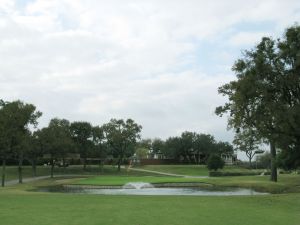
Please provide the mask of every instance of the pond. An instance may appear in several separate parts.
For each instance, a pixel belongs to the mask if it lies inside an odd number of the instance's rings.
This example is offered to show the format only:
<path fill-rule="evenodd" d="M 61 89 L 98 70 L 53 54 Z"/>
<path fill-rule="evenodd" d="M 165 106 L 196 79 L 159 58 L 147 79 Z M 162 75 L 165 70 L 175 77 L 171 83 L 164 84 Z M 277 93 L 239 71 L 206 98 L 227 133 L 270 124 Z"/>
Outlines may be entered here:
<path fill-rule="evenodd" d="M 270 193 L 257 192 L 252 189 L 241 188 L 207 187 L 161 187 L 157 188 L 150 185 L 146 185 L 143 187 L 139 186 L 136 188 L 131 185 L 125 185 L 119 188 L 93 188 L 81 187 L 78 185 L 74 186 L 63 186 L 47 187 L 38 189 L 37 191 L 48 192 L 72 193 L 75 194 L 88 194 L 111 195 L 158 195 L 181 196 L 238 196 L 261 195 L 265 195 Z"/>

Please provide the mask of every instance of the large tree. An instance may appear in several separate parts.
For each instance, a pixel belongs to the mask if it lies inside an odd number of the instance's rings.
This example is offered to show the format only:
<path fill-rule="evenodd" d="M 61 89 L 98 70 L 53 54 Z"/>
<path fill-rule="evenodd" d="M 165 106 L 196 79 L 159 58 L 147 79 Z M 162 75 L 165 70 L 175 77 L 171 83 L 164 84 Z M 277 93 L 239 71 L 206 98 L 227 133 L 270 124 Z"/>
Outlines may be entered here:
<path fill-rule="evenodd" d="M 229 101 L 223 106 L 216 108 L 216 114 L 221 115 L 227 112 L 229 113 L 229 118 L 228 125 L 238 133 L 243 129 L 252 129 L 256 130 L 261 138 L 270 144 L 270 150 L 272 158 L 271 169 L 271 181 L 277 181 L 276 151 L 276 147 L 288 147 L 299 150 L 300 139 L 299 135 L 300 127 L 300 76 L 300 59 L 299 55 L 300 49 L 300 26 L 295 26 L 287 29 L 285 34 L 282 40 L 274 40 L 270 38 L 264 37 L 261 41 L 254 49 L 244 52 L 243 57 L 234 63 L 233 70 L 237 76 L 237 80 L 228 83 L 219 88 L 219 93 L 228 97 Z"/>
<path fill-rule="evenodd" d="M 109 146 L 112 151 L 112 155 L 117 158 L 118 170 L 119 172 L 121 167 L 121 163 L 123 162 L 124 158 L 131 157 L 134 153 L 135 146 L 138 139 L 140 139 L 140 134 L 142 127 L 131 119 L 128 119 L 125 121 L 121 119 L 117 120 L 118 119 L 111 119 L 110 122 L 103 125 L 103 128 L 106 140 Z"/>
<path fill-rule="evenodd" d="M 210 155 L 211 154 L 215 152 L 216 148 L 216 142 L 213 136 L 208 134 L 197 134 L 194 143 L 194 149 L 196 161 L 197 164 L 199 164 L 202 162 L 208 161 L 207 160 Z"/>
<path fill-rule="evenodd" d="M 99 126 L 96 126 L 92 128 L 92 138 L 95 151 L 93 151 L 95 157 L 100 158 L 99 163 L 100 168 L 101 166 L 101 172 L 103 172 L 104 162 L 107 156 L 107 145 L 105 139 L 103 128 Z"/>
<path fill-rule="evenodd" d="M 7 126 L 5 117 L 4 116 L 1 110 L 0 111 L 0 157 L 2 161 L 2 171 L 1 182 L 1 186 L 3 187 L 5 186 L 6 168 L 6 161 L 10 154 L 11 154 L 10 149 L 10 144 L 8 134 L 6 131 L 6 126 Z"/>
<path fill-rule="evenodd" d="M 0 134 L 2 141 L 2 152 L 9 152 L 13 155 L 15 155 L 18 160 L 18 167 L 19 183 L 22 183 L 22 169 L 24 154 L 24 142 L 29 132 L 30 134 L 29 127 L 30 125 L 37 126 L 37 120 L 42 114 L 41 112 L 37 111 L 34 105 L 21 102 L 22 101 L 4 102 L 2 99 L 0 102 L 0 132 L 3 134 Z M 2 155 L 3 163 L 4 173 L 5 171 L 5 162 L 8 155 Z M 4 184 L 5 174 L 2 175 L 3 179 L 2 183 Z"/>
<path fill-rule="evenodd" d="M 27 148 L 25 156 L 27 160 L 31 163 L 32 167 L 32 174 L 35 178 L 36 174 L 36 170 L 38 158 L 39 158 L 43 156 L 43 150 L 40 144 L 40 142 L 38 136 L 38 131 L 35 131 L 27 136 Z"/>
<path fill-rule="evenodd" d="M 83 165 L 84 171 L 86 168 L 86 160 L 88 156 L 88 151 L 90 150 L 91 144 L 91 140 L 93 136 L 93 132 L 92 125 L 88 122 L 79 121 L 77 122 L 72 122 L 70 128 L 72 137 L 77 146 L 77 147 L 79 150 L 80 156 L 83 160 Z"/>
<path fill-rule="evenodd" d="M 155 154 L 160 154 L 158 155 L 162 154 L 163 150 L 165 146 L 165 142 L 162 140 L 158 138 L 156 138 L 152 140 L 151 147 L 152 152 L 151 153 L 153 158 Z"/>
<path fill-rule="evenodd" d="M 69 127 L 70 129 L 70 122 L 65 119 L 61 119 L 55 118 L 50 121 L 49 126 L 42 129 L 36 133 L 38 137 L 43 152 L 48 154 L 50 159 L 51 167 L 50 173 L 52 179 L 54 174 L 55 160 L 62 160 L 64 166 L 64 161 L 68 153 L 74 153 L 74 147 L 75 149 L 74 143 L 71 137 Z"/>

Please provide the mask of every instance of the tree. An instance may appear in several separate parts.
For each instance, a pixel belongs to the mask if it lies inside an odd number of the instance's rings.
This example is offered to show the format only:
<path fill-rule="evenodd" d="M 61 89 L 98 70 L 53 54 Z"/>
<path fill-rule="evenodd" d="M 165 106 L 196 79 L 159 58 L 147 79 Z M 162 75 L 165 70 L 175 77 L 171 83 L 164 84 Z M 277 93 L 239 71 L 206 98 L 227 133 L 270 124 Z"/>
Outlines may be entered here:
<path fill-rule="evenodd" d="M 208 158 L 210 154 L 214 153 L 216 149 L 216 142 L 213 136 L 208 134 L 197 134 L 194 143 L 194 149 L 196 156 L 196 161 L 199 165 L 201 162 L 202 161 L 207 161 Z M 203 158 L 201 161 L 201 156 L 203 156 Z"/>
<path fill-rule="evenodd" d="M 151 155 L 152 153 L 152 157 L 154 157 L 155 154 L 162 154 L 163 150 L 165 147 L 165 142 L 162 140 L 158 138 L 155 138 L 152 142 L 151 146 L 152 150 Z"/>
<path fill-rule="evenodd" d="M 43 156 L 43 150 L 41 147 L 38 137 L 38 132 L 36 131 L 31 134 L 29 134 L 27 140 L 28 146 L 26 152 L 26 158 L 31 162 L 32 168 L 32 174 L 35 178 L 36 174 L 36 167 L 38 158 Z"/>
<path fill-rule="evenodd" d="M 137 146 L 135 150 L 136 157 L 139 159 L 142 159 L 147 158 L 149 150 L 150 149 L 144 148 L 146 147 Z"/>
<path fill-rule="evenodd" d="M 224 167 L 225 163 L 219 155 L 217 155 L 213 154 L 209 156 L 207 163 L 207 168 L 210 170 L 218 171 L 216 170 L 221 169 Z"/>
<path fill-rule="evenodd" d="M 164 148 L 162 150 L 163 155 L 168 158 L 172 158 L 178 160 L 180 160 L 181 152 L 181 142 L 180 137 L 170 137 L 165 141 Z"/>
<path fill-rule="evenodd" d="M 92 126 L 90 123 L 86 122 L 73 122 L 70 127 L 72 137 L 77 146 L 79 150 L 80 156 L 83 160 L 83 167 L 85 171 L 86 169 L 86 159 L 88 155 L 89 148 L 91 139 L 93 134 Z"/>
<path fill-rule="evenodd" d="M 265 152 L 264 154 L 260 155 L 257 156 L 257 165 L 259 168 L 270 169 L 271 165 L 271 156 L 269 152 Z"/>
<path fill-rule="evenodd" d="M 37 120 L 42 114 L 41 112 L 37 111 L 34 105 L 21 102 L 22 101 L 4 102 L 2 99 L 0 102 L 0 123 L 1 127 L 0 131 L 3 132 L 1 136 L 2 138 L 3 151 L 8 151 L 12 154 L 16 155 L 18 162 L 18 167 L 19 183 L 22 183 L 22 167 L 24 155 L 24 150 L 21 146 L 24 144 L 24 140 L 30 131 L 29 130 L 29 125 L 33 125 L 35 127 L 37 124 Z M 7 156 L 3 156 L 3 167 L 5 173 L 5 161 Z M 4 184 L 5 175 L 2 175 L 3 179 L 2 183 Z"/>
<path fill-rule="evenodd" d="M 70 130 L 70 122 L 65 119 L 61 119 L 55 118 L 50 121 L 49 126 L 44 128 L 37 132 L 37 135 L 41 145 L 43 152 L 49 154 L 50 161 L 51 165 L 51 169 L 50 173 L 52 179 L 54 174 L 55 160 L 62 159 L 63 163 L 63 166 L 65 166 L 65 159 L 68 153 L 74 152 L 74 143 L 71 137 Z"/>
<path fill-rule="evenodd" d="M 137 143 L 135 150 L 135 154 L 139 160 L 140 159 L 147 158 L 148 154 L 152 151 L 152 140 L 150 139 L 143 139 L 138 142 Z"/>
<path fill-rule="evenodd" d="M 224 105 L 216 109 L 216 114 L 221 115 L 228 112 L 230 116 L 228 123 L 229 127 L 234 129 L 238 133 L 240 129 L 253 129 L 257 131 L 261 139 L 267 141 L 270 145 L 270 150 L 272 158 L 271 169 L 271 181 L 277 181 L 276 148 L 279 147 L 294 149 L 300 152 L 300 138 L 299 134 L 300 128 L 300 60 L 299 56 L 300 46 L 300 26 L 295 26 L 287 29 L 282 40 L 273 41 L 273 39 L 264 37 L 261 41 L 254 49 L 244 52 L 243 58 L 237 60 L 233 67 L 233 71 L 237 74 L 237 80 L 224 85 L 219 88 L 219 93 L 229 97 L 229 102 Z"/>
<path fill-rule="evenodd" d="M 186 161 L 190 162 L 190 163 L 195 161 L 194 155 L 195 156 L 194 148 L 194 144 L 196 136 L 196 134 L 197 133 L 193 132 L 186 131 L 182 133 L 180 139 L 180 153 L 184 159 Z"/>
<path fill-rule="evenodd" d="M 100 158 L 101 159 L 99 163 L 100 163 L 99 166 L 101 166 L 101 172 L 103 172 L 104 161 L 107 156 L 107 145 L 105 142 L 105 138 L 103 128 L 99 126 L 96 126 L 92 128 L 92 130 L 93 144 L 96 151 L 95 152 L 96 156 Z"/>
<path fill-rule="evenodd" d="M 283 151 L 282 149 L 278 155 L 278 157 L 277 162 L 279 167 L 284 169 L 285 170 L 294 170 L 300 167 L 300 151 L 295 150 L 297 149 L 293 149 L 289 150 L 285 149 Z"/>
<path fill-rule="evenodd" d="M 106 140 L 112 151 L 112 155 L 117 158 L 118 170 L 119 172 L 120 170 L 121 164 L 126 157 L 131 157 L 134 153 L 135 146 L 138 139 L 140 139 L 140 134 L 142 127 L 136 123 L 131 119 L 127 119 L 126 122 L 124 120 L 120 119 L 119 120 L 115 119 L 111 119 L 110 122 L 103 125 L 103 128 Z"/>
<path fill-rule="evenodd" d="M 9 138 L 7 132 L 6 133 L 7 122 L 4 115 L 2 110 L 0 110 L 0 156 L 2 160 L 2 171 L 1 182 L 1 186 L 3 187 L 5 186 L 6 168 L 6 161 L 10 153 L 10 147 Z"/>
<path fill-rule="evenodd" d="M 259 148 L 259 146 L 261 143 L 260 139 L 258 138 L 254 130 L 252 129 L 244 129 L 238 133 L 235 134 L 234 140 L 233 142 L 238 150 L 245 152 L 245 153 L 249 160 L 249 165 L 251 169 L 252 167 L 252 160 L 253 158 L 256 154 Z"/>

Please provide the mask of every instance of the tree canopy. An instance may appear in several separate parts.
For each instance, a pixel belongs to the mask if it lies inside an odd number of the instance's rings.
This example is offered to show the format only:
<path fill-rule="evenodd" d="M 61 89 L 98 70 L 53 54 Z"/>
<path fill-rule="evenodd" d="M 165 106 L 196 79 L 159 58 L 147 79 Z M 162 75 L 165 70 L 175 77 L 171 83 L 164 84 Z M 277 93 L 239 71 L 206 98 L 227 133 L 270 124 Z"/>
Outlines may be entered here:
<path fill-rule="evenodd" d="M 300 123 L 300 30 L 300 26 L 294 26 L 287 29 L 282 39 L 275 40 L 266 36 L 252 49 L 244 52 L 243 57 L 235 62 L 233 69 L 237 76 L 237 80 L 231 82 L 224 85 L 219 88 L 219 93 L 228 97 L 229 101 L 224 105 L 216 108 L 216 113 L 221 116 L 225 113 L 229 113 L 228 125 L 238 133 L 243 129 L 251 129 L 255 130 L 261 139 L 269 143 L 272 157 L 272 169 L 271 180 L 277 181 L 276 154 L 276 147 L 280 147 L 286 149 L 299 149 L 300 139 L 299 133 Z"/>
<path fill-rule="evenodd" d="M 111 119 L 110 122 L 103 125 L 103 129 L 106 140 L 108 144 L 112 151 L 112 155 L 118 159 L 117 163 L 118 165 L 118 169 L 120 172 L 120 168 L 122 161 L 123 163 L 124 158 L 131 157 L 134 153 L 136 143 L 139 138 L 140 140 L 140 134 L 142 126 L 136 123 L 132 119 L 128 119 L 125 121 L 122 119 L 116 120 L 118 119 Z"/>

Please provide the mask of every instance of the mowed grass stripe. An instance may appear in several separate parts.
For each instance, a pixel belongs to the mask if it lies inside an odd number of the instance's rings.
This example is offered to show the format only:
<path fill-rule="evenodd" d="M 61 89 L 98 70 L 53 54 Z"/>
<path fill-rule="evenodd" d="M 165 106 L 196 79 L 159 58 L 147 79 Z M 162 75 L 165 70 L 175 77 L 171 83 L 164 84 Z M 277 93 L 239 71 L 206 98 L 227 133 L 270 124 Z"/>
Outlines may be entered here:
<path fill-rule="evenodd" d="M 33 194 L 19 195 L 9 194 L 1 195 L 0 209 L 1 224 L 12 225 L 70 225 L 97 225 L 101 224 L 110 225 L 120 224 L 125 225 L 212 225 L 218 224 L 227 225 L 264 225 L 268 224 L 277 225 L 299 225 L 300 215 L 300 194 L 241 197 L 182 197 L 178 196 L 174 197 L 160 196 L 109 196 L 85 195 L 59 194 Z"/>

